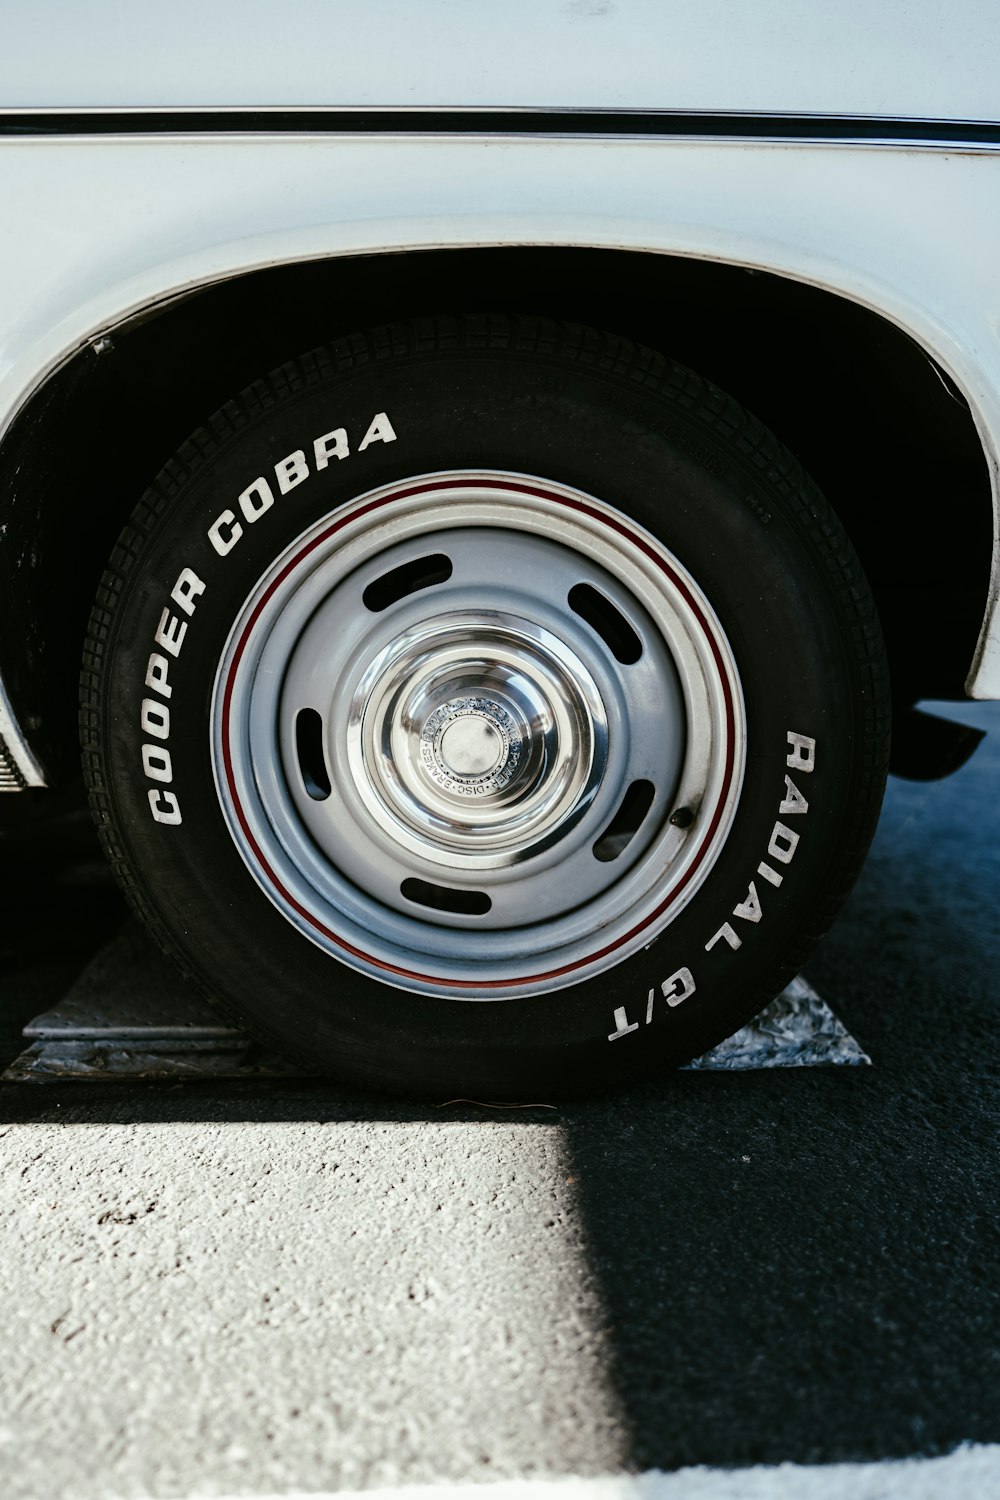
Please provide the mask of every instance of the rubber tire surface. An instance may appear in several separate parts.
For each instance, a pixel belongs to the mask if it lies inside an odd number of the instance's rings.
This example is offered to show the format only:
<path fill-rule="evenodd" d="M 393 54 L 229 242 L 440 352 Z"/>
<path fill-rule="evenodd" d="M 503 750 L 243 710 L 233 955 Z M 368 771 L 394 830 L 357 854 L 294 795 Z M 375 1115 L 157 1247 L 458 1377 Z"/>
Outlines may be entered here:
<path fill-rule="evenodd" d="M 602 332 L 530 319 L 480 317 L 430 319 L 373 330 L 284 365 L 225 406 L 185 444 L 141 500 L 114 551 L 94 608 L 84 659 L 81 721 L 85 773 L 103 843 L 133 908 L 197 987 L 255 1035 L 345 1080 L 414 1093 L 543 1099 L 590 1090 L 687 1060 L 732 1033 L 782 988 L 829 925 L 860 867 L 880 808 L 888 749 L 888 680 L 876 614 L 853 549 L 822 496 L 772 435 L 722 392 L 658 354 Z M 349 969 L 298 934 L 250 877 L 224 822 L 211 771 L 208 715 L 216 669 L 234 620 L 260 576 L 300 532 L 359 493 L 421 473 L 462 468 L 515 471 L 575 486 L 624 511 L 656 534 L 695 577 L 717 612 L 736 658 L 746 704 L 748 748 L 745 782 L 729 839 L 696 896 L 649 948 L 592 979 L 551 993 L 489 1003 L 411 995 Z M 184 815 L 178 827 L 152 821 L 141 750 L 140 708 L 154 635 L 179 573 L 188 566 L 207 584 L 170 671 L 172 783 Z M 289 491 L 220 559 L 207 541 L 207 528 L 255 477 L 335 427 L 347 429 L 352 453 Z M 781 817 L 800 837 L 778 888 L 759 875 L 784 797 L 787 772 L 809 803 L 807 813 Z M 697 992 L 679 1008 L 658 1005 L 646 1025 L 647 994 L 683 965 L 695 975 Z M 815 740 L 815 768 L 803 776 L 788 768 L 789 731 Z M 397 439 L 356 450 L 375 413 L 388 412 Z M 754 881 L 759 920 L 733 917 Z M 618 1007 L 638 1028 L 609 1045 Z M 740 940 L 708 943 L 727 921 Z"/>

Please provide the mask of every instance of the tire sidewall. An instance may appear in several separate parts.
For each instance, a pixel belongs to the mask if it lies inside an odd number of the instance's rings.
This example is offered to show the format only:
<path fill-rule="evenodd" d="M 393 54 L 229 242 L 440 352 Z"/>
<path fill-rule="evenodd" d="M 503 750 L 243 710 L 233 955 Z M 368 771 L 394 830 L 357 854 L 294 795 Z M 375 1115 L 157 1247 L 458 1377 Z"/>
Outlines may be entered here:
<path fill-rule="evenodd" d="M 836 527 L 800 476 L 685 408 L 677 395 L 637 388 L 635 380 L 508 352 L 411 355 L 342 371 L 320 367 L 298 390 L 260 389 L 219 418 L 199 452 L 187 452 L 152 492 L 141 542 L 133 545 L 105 654 L 103 742 L 108 785 L 132 878 L 186 966 L 207 989 L 224 993 L 250 1026 L 352 1080 L 436 1091 L 586 1087 L 694 1055 L 722 1037 L 795 970 L 808 937 L 824 930 L 834 890 L 843 885 L 847 851 L 864 839 L 862 673 L 850 649 L 852 618 L 835 555 Z M 261 578 L 302 532 L 370 490 L 430 473 L 465 469 L 510 471 L 582 490 L 625 513 L 657 536 L 697 580 L 720 620 L 737 664 L 747 714 L 747 770 L 727 843 L 692 900 L 646 949 L 600 974 L 554 992 L 491 1003 L 415 995 L 360 974 L 303 937 L 268 899 L 243 862 L 225 822 L 213 774 L 209 726 L 216 672 L 237 617 Z M 267 477 L 276 500 L 222 557 L 209 542 L 210 527 L 258 477 Z M 280 495 L 275 467 L 338 428 L 346 432 L 350 453 Z M 142 704 L 153 696 L 169 707 L 169 735 L 170 781 L 153 781 L 144 770 Z M 183 815 L 179 825 L 153 821 L 149 793 L 173 792 Z M 204 585 L 188 615 L 170 596 L 185 568 Z M 170 699 L 145 686 L 153 651 L 168 658 Z M 155 641 L 166 610 L 185 628 L 176 656 Z M 797 835 L 791 859 L 769 855 L 778 824 Z M 696 989 L 680 1006 L 668 1004 L 685 969 Z M 363 443 L 381 413 L 394 436 Z M 790 777 L 804 805 L 788 813 Z M 781 879 L 776 885 L 759 872 L 764 863 Z"/>

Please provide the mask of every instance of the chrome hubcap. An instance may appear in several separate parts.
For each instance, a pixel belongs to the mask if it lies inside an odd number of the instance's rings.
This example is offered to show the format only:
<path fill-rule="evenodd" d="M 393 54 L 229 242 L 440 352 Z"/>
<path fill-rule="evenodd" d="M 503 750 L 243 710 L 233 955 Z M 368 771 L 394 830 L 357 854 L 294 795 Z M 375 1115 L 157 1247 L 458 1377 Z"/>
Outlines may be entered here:
<path fill-rule="evenodd" d="M 395 640 L 363 676 L 351 704 L 347 740 L 351 773 L 357 792 L 375 820 L 389 834 L 434 862 L 471 868 L 499 867 L 518 863 L 566 830 L 587 807 L 607 763 L 607 721 L 599 690 L 586 666 L 565 643 L 533 623 L 504 614 L 459 613 L 416 629 Z"/>

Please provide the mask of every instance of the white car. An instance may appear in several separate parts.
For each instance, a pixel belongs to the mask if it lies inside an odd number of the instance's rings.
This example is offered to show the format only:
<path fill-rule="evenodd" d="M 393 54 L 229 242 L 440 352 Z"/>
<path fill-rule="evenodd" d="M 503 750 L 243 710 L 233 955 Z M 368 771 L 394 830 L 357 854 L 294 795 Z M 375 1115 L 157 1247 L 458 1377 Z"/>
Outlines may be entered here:
<path fill-rule="evenodd" d="M 732 1031 L 781 988 L 828 926 L 859 868 L 879 811 L 894 711 L 899 766 L 929 775 L 963 750 L 911 710 L 921 696 L 1000 698 L 996 473 L 1000 418 L 1000 137 L 995 8 L 972 0 L 893 7 L 581 0 L 457 6 L 448 0 L 147 6 L 21 6 L 3 20 L 0 81 L 0 786 L 9 792 L 73 785 L 79 701 L 85 778 L 106 851 L 134 908 L 192 981 L 253 1030 L 344 1079 L 398 1089 L 516 1099 L 596 1087 L 687 1059 Z"/>

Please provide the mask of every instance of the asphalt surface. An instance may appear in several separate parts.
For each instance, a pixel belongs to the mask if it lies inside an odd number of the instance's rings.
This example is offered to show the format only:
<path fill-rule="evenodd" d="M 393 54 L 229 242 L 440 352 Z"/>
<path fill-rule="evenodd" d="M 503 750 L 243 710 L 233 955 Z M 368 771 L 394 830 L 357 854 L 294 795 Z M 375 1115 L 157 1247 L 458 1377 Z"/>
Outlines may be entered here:
<path fill-rule="evenodd" d="M 674 1075 L 653 1086 L 555 1110 L 439 1109 L 313 1085 L 0 1085 L 0 1472 L 7 1497 L 247 1495 L 416 1483 L 782 1462 L 818 1463 L 945 1453 L 963 1441 L 1000 1442 L 1000 1035 L 1000 704 L 953 709 L 954 715 L 992 731 L 969 765 L 944 784 L 892 783 L 873 852 L 852 900 L 806 972 L 874 1059 L 873 1068 Z M 12 1057 L 22 1022 L 54 1001 L 122 915 L 83 821 L 0 835 L 4 869 L 0 1049 Z"/>

